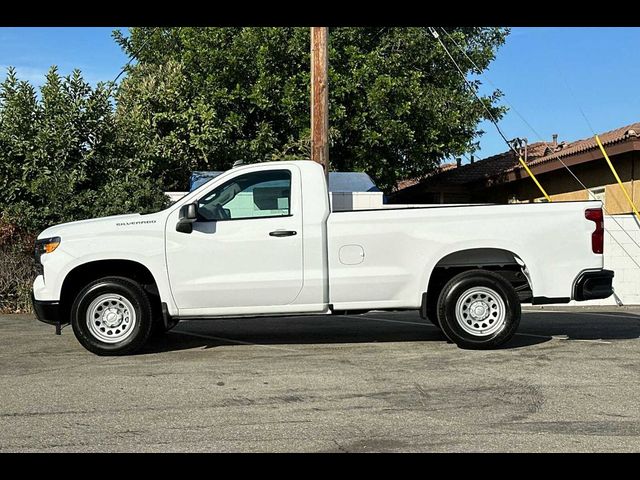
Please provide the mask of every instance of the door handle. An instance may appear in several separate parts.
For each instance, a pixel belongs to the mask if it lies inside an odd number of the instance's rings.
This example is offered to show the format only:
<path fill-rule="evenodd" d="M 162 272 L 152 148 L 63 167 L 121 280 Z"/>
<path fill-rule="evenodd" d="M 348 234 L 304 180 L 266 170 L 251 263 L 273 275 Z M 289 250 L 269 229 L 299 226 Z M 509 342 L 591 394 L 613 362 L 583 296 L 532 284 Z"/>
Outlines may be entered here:
<path fill-rule="evenodd" d="M 297 235 L 297 231 L 283 230 L 277 230 L 270 232 L 269 235 L 275 237 L 284 237 Z"/>

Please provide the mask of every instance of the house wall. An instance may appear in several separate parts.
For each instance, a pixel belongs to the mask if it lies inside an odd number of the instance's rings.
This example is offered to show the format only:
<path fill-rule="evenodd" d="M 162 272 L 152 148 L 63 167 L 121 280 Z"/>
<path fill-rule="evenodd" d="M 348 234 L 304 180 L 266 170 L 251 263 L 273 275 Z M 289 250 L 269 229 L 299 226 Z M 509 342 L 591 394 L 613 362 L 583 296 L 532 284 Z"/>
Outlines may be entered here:
<path fill-rule="evenodd" d="M 608 166 L 603 157 L 602 159 L 569 167 L 587 188 L 605 187 L 605 207 L 609 214 L 618 214 L 631 213 L 632 210 Z M 537 175 L 536 177 L 553 201 L 568 201 L 587 200 L 590 196 L 565 168 Z M 491 202 L 504 203 L 514 198 L 520 202 L 532 201 L 543 196 L 529 176 L 518 181 L 502 184 L 477 194 L 474 201 L 483 201 L 482 197 Z M 640 152 L 631 152 L 613 157 L 612 161 L 626 189 L 636 206 L 640 204 Z"/>

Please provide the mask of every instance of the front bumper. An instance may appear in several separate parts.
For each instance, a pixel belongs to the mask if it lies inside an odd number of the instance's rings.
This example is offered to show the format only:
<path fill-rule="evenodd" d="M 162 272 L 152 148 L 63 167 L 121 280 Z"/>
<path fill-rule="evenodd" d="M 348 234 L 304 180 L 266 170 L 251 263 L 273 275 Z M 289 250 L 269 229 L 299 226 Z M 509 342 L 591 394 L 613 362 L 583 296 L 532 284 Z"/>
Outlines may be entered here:
<path fill-rule="evenodd" d="M 597 271 L 584 272 L 579 275 L 574 287 L 573 297 L 576 301 L 580 301 L 607 298 L 613 294 L 613 288 L 612 283 L 614 276 L 614 271 L 610 270 L 601 270 Z"/>
<path fill-rule="evenodd" d="M 46 301 L 36 300 L 32 291 L 31 295 L 31 299 L 34 311 L 38 320 L 45 323 L 58 326 L 61 324 L 60 305 L 58 301 Z"/>

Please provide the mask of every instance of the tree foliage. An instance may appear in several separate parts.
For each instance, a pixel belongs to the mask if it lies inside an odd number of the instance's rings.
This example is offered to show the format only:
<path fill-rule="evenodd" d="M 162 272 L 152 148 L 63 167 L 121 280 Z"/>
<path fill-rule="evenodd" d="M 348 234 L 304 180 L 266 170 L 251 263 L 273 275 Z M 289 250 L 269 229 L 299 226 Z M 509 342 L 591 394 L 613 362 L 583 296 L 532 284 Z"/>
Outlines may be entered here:
<path fill-rule="evenodd" d="M 158 208 L 166 202 L 159 183 L 149 175 L 149 171 L 122 153 L 120 145 L 129 145 L 130 141 L 121 135 L 115 121 L 112 91 L 114 86 L 103 83 L 94 88 L 84 81 L 78 69 L 66 77 L 61 77 L 53 66 L 48 73 L 39 95 L 31 84 L 17 79 L 15 71 L 10 68 L 5 79 L 0 85 L 0 202 L 1 220 L 30 231 L 39 230 L 56 223 L 112 214 Z"/>
<path fill-rule="evenodd" d="M 131 28 L 128 37 L 116 30 L 115 41 L 135 60 L 118 88 L 110 82 L 91 87 L 77 70 L 63 78 L 53 66 L 39 92 L 30 83 L 19 80 L 11 68 L 0 86 L 0 207 L 3 219 L 32 231 L 65 221 L 104 215 L 157 209 L 167 202 L 161 190 L 184 190 L 192 170 L 225 170 L 238 160 L 251 162 L 275 159 L 309 158 L 310 43 L 308 27 L 184 28 Z M 477 125 L 486 115 L 437 43 L 425 28 L 339 28 L 330 28 L 330 160 L 332 170 L 367 172 L 387 191 L 400 179 L 426 175 L 444 158 L 473 150 L 478 134 Z M 449 28 L 450 33 L 482 70 L 488 66 L 509 31 L 499 28 Z M 503 113 L 497 102 L 501 93 L 495 92 L 482 100 L 498 118 Z M 458 58 L 461 65 L 469 65 L 464 58 Z"/>
<path fill-rule="evenodd" d="M 120 31 L 113 32 L 116 40 L 128 55 L 136 60 L 118 90 L 117 120 L 132 142 L 127 155 L 155 173 L 167 189 L 184 189 L 190 170 L 220 170 L 229 168 L 237 159 L 252 162 L 268 159 L 309 158 L 310 43 L 308 27 L 186 28 L 132 28 L 127 37 Z M 433 170 L 443 158 L 475 150 L 479 123 L 486 115 L 438 44 L 425 28 L 362 28 L 343 27 L 330 29 L 329 46 L 330 156 L 331 170 L 366 171 L 387 191 L 400 179 L 425 175 Z M 508 33 L 508 28 L 448 28 L 453 37 L 482 70 L 488 66 Z M 497 103 L 501 93 L 497 91 L 482 100 L 497 118 L 504 113 Z M 470 65 L 456 48 L 452 52 L 462 66 Z"/>

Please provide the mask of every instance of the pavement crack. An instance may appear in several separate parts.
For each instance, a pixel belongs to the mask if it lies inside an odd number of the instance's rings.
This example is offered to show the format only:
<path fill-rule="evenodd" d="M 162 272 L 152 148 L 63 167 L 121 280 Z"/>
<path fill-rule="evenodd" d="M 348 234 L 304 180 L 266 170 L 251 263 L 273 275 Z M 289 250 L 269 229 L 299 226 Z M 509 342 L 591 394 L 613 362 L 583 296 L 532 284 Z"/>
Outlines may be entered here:
<path fill-rule="evenodd" d="M 422 386 L 416 383 L 414 385 L 417 390 L 418 390 L 419 394 L 419 398 L 420 402 L 425 409 L 428 407 L 425 403 L 424 399 L 428 399 L 430 396 L 422 387 Z"/>
<path fill-rule="evenodd" d="M 341 452 L 346 453 L 350 453 L 347 449 L 342 446 L 334 439 L 332 439 L 332 441 L 337 447 Z"/>

